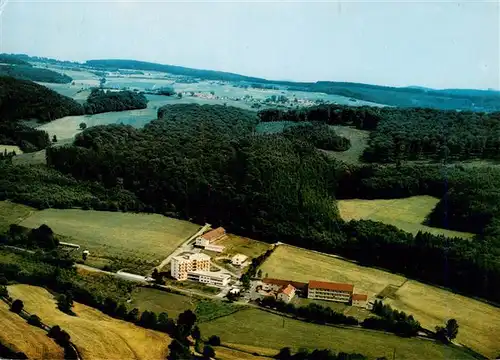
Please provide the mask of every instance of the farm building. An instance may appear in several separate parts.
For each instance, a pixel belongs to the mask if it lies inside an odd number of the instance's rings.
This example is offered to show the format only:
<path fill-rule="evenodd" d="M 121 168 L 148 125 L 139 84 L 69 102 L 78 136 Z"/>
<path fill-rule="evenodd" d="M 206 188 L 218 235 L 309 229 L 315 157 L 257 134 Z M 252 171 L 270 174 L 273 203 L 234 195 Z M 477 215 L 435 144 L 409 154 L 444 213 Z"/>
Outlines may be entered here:
<path fill-rule="evenodd" d="M 362 307 L 366 307 L 367 303 L 368 296 L 365 294 L 352 294 L 352 305 L 355 306 Z"/>
<path fill-rule="evenodd" d="M 171 265 L 171 276 L 178 280 L 184 280 L 188 279 L 188 273 L 192 271 L 210 271 L 210 258 L 207 254 L 198 253 L 196 254 L 190 254 L 182 256 L 176 256 L 172 258 Z"/>
<path fill-rule="evenodd" d="M 234 256 L 233 257 L 231 260 L 232 265 L 238 266 L 242 266 L 243 264 L 248 258 L 246 255 L 240 254 L 238 254 Z"/>
<path fill-rule="evenodd" d="M 292 285 L 288 284 L 288 285 L 280 289 L 277 296 L 277 299 L 282 301 L 286 303 L 288 303 L 292 300 L 295 295 L 296 289 Z"/>
<path fill-rule="evenodd" d="M 351 301 L 351 297 L 353 293 L 354 285 L 350 284 L 340 283 L 325 282 L 321 281 L 310 280 L 308 287 L 308 298 L 311 299 L 334 301 L 348 303 Z"/>
<path fill-rule="evenodd" d="M 218 228 L 211 230 L 200 236 L 196 239 L 195 245 L 204 247 L 219 239 L 225 235 L 226 233 L 225 229 L 221 227 L 218 227 Z"/>
<path fill-rule="evenodd" d="M 205 250 L 213 251 L 219 253 L 223 252 L 225 248 L 225 247 L 221 245 L 209 244 L 204 247 Z"/>
<path fill-rule="evenodd" d="M 306 283 L 299 282 L 290 280 L 285 280 L 270 278 L 265 278 L 261 281 L 264 283 L 263 288 L 265 290 L 269 289 L 269 290 L 274 288 L 278 289 L 282 287 L 286 286 L 290 284 L 291 285 L 296 289 L 296 295 L 299 295 L 301 293 L 306 294 L 307 292 L 307 288 L 308 284 Z"/>
<path fill-rule="evenodd" d="M 222 287 L 222 286 L 226 286 L 229 282 L 230 278 L 230 274 L 222 274 L 219 272 L 214 272 L 198 270 L 199 271 L 189 271 L 186 277 L 190 280 L 197 281 L 201 283 Z"/>

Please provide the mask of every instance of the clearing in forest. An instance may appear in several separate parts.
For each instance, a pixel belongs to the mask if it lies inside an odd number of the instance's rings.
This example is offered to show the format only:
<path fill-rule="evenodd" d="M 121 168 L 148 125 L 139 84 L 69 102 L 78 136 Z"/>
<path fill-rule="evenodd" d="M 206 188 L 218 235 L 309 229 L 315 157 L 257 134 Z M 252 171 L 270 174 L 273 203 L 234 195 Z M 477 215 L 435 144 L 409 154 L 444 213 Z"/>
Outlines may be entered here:
<path fill-rule="evenodd" d="M 167 353 L 170 339 L 166 334 L 159 332 L 142 328 L 127 322 L 115 319 L 106 315 L 95 309 L 75 302 L 73 310 L 77 316 L 71 316 L 59 311 L 53 295 L 43 288 L 22 284 L 8 286 L 8 290 L 12 298 L 24 300 L 25 310 L 32 314 L 36 314 L 49 326 L 58 325 L 69 333 L 72 341 L 76 346 L 84 359 L 164 359 Z"/>
<path fill-rule="evenodd" d="M 370 131 L 365 130 L 361 130 L 354 127 L 349 126 L 337 125 L 331 125 L 337 135 L 344 137 L 350 140 L 352 146 L 347 150 L 342 152 L 328 151 L 324 151 L 334 158 L 345 162 L 351 164 L 360 164 L 360 158 L 367 146 Z"/>
<path fill-rule="evenodd" d="M 354 284 L 356 293 L 363 293 L 371 297 L 375 296 L 388 285 L 400 286 L 406 280 L 404 277 L 373 268 L 358 265 L 335 256 L 320 253 L 288 245 L 279 245 L 260 268 L 264 276 L 274 278 L 304 282 L 311 280 L 327 281 Z"/>
<path fill-rule="evenodd" d="M 397 199 L 383 199 L 369 200 L 359 199 L 339 200 L 337 203 L 341 218 L 346 221 L 353 220 L 369 220 L 376 221 L 395 226 L 405 231 L 415 234 L 419 231 L 426 232 L 436 235 L 442 235 L 450 237 L 472 238 L 475 234 L 431 227 L 423 225 L 427 217 L 440 200 L 431 196 L 414 196 L 412 197 Z"/>
<path fill-rule="evenodd" d="M 383 357 L 392 358 L 394 350 L 398 359 L 474 359 L 470 355 L 453 346 L 446 346 L 432 341 L 414 338 L 403 338 L 392 334 L 355 328 L 341 328 L 314 324 L 287 318 L 257 309 L 250 309 L 237 312 L 233 314 L 200 324 L 201 333 L 209 335 L 216 334 L 221 337 L 221 343 L 230 343 L 253 346 L 268 349 L 275 349 L 275 354 L 282 348 L 288 346 L 296 351 L 301 347 L 311 349 L 322 349 L 329 348 L 336 352 L 361 353 L 371 358 Z"/>
<path fill-rule="evenodd" d="M 34 326 L 28 324 L 26 320 L 9 310 L 9 306 L 5 302 L 0 300 L 0 343 L 10 347 L 14 351 L 23 352 L 29 359 L 45 359 L 64 360 L 64 352 L 62 348 L 54 342 L 54 340 L 48 337 L 46 331 Z"/>
<path fill-rule="evenodd" d="M 399 310 L 412 314 L 426 328 L 433 330 L 436 325 L 443 325 L 449 319 L 453 318 L 457 320 L 459 327 L 457 341 L 490 358 L 495 358 L 500 352 L 500 344 L 498 335 L 500 331 L 500 309 L 494 306 L 432 286 L 409 280 L 397 290 L 395 294 L 389 299 L 383 301 Z"/>
<path fill-rule="evenodd" d="M 157 214 L 148 214 L 69 209 L 46 209 L 35 213 L 23 221 L 21 225 L 28 227 L 37 227 L 43 224 L 48 225 L 57 234 L 72 238 L 72 240 L 81 246 L 80 250 L 88 249 L 93 257 L 112 259 L 130 259 L 151 262 L 163 259 L 172 252 L 183 242 L 198 230 L 200 226 L 186 221 L 170 218 Z"/>

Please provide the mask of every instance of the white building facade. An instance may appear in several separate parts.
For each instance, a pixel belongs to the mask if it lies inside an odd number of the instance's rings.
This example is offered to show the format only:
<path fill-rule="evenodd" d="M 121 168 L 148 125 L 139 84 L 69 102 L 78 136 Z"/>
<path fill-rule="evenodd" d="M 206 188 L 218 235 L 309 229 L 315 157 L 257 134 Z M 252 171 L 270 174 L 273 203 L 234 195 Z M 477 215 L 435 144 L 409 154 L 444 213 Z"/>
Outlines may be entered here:
<path fill-rule="evenodd" d="M 187 275 L 187 279 L 194 281 L 199 281 L 198 282 L 219 287 L 223 287 L 228 285 L 231 277 L 227 274 L 222 274 L 218 272 L 202 271 L 190 271 Z"/>
<path fill-rule="evenodd" d="M 188 273 L 192 271 L 210 271 L 210 258 L 207 254 L 198 253 L 196 254 L 192 254 L 181 256 L 176 256 L 172 258 L 171 265 L 171 276 L 178 280 L 184 280 L 188 279 Z"/>

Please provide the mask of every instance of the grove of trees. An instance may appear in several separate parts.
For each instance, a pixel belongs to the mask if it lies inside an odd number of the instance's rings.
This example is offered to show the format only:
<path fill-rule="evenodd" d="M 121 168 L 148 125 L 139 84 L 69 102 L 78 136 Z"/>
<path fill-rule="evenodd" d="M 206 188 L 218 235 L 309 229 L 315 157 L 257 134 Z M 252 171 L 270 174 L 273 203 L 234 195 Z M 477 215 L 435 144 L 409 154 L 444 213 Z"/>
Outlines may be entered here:
<path fill-rule="evenodd" d="M 84 110 L 86 114 L 94 114 L 115 111 L 120 111 L 138 109 L 143 109 L 147 107 L 147 98 L 142 94 L 127 90 L 123 91 L 107 91 L 97 88 L 93 88 L 84 105 Z"/>

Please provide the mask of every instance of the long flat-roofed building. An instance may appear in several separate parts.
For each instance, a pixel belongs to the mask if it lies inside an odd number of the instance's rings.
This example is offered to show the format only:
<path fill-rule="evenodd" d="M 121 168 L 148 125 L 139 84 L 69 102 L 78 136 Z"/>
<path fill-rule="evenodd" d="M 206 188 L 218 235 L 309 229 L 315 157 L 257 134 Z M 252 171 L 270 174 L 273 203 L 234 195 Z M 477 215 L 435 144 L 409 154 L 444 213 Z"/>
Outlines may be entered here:
<path fill-rule="evenodd" d="M 207 254 L 197 253 L 195 254 L 191 254 L 180 256 L 176 256 L 172 258 L 171 265 L 171 276 L 178 280 L 184 280 L 188 279 L 188 272 L 193 271 L 210 271 L 210 258 Z"/>
<path fill-rule="evenodd" d="M 222 287 L 227 285 L 230 282 L 231 275 L 218 272 L 202 271 L 190 271 L 187 276 L 189 280 L 197 281 L 201 283 Z"/>
<path fill-rule="evenodd" d="M 223 237 L 226 233 L 225 229 L 221 227 L 218 227 L 218 228 L 211 230 L 200 236 L 196 239 L 195 245 L 200 246 L 206 246 L 219 239 Z"/>
<path fill-rule="evenodd" d="M 342 283 L 336 283 L 310 280 L 308 286 L 308 298 L 313 299 L 321 300 L 334 301 L 348 303 L 351 301 L 351 297 L 353 293 L 354 285 L 350 284 Z"/>

